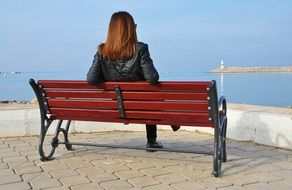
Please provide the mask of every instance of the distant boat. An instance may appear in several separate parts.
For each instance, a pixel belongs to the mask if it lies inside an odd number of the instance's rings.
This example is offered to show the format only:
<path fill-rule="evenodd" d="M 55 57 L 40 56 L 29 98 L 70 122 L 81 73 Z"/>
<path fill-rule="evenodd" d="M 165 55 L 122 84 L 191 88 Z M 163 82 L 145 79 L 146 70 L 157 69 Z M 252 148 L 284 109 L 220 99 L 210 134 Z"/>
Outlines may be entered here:
<path fill-rule="evenodd" d="M 10 73 L 12 74 L 20 74 L 22 72 L 17 72 L 13 71 L 13 72 Z"/>

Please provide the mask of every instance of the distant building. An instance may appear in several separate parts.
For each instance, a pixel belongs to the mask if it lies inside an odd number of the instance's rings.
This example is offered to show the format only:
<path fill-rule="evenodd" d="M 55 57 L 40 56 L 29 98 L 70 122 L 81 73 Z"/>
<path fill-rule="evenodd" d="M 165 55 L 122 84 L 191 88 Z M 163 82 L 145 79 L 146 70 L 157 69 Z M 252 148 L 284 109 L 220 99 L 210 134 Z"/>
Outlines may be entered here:
<path fill-rule="evenodd" d="M 220 68 L 223 69 L 224 67 L 224 61 L 222 59 L 220 63 Z"/>

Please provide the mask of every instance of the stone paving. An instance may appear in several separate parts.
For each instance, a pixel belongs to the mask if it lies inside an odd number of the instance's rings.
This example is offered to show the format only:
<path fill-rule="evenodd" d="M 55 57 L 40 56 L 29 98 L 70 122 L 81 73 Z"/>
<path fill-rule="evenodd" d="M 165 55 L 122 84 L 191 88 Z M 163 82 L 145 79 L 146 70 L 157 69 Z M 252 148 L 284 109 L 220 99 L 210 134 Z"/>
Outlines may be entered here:
<path fill-rule="evenodd" d="M 142 150 L 136 150 L 92 147 L 74 146 L 75 151 L 67 151 L 61 144 L 56 150 L 53 161 L 40 162 L 37 148 L 38 142 L 38 137 L 34 137 L 0 138 L 0 190 L 37 189 L 56 190 L 66 189 L 77 190 L 83 189 L 112 190 L 136 189 L 153 190 L 181 190 L 214 189 L 238 190 L 243 189 L 277 189 L 285 190 L 292 189 L 292 151 L 279 149 L 272 147 L 258 145 L 250 142 L 227 141 L 228 162 L 223 164 L 221 177 L 216 178 L 211 175 L 212 167 L 212 156 L 200 154 L 160 152 L 146 152 Z M 179 148 L 189 150 L 211 151 L 213 139 L 210 135 L 193 132 L 180 131 L 174 132 L 158 130 L 159 139 L 167 148 Z M 145 146 L 145 132 L 136 132 L 115 131 L 86 134 L 71 134 L 70 141 L 96 142 L 129 145 Z"/>

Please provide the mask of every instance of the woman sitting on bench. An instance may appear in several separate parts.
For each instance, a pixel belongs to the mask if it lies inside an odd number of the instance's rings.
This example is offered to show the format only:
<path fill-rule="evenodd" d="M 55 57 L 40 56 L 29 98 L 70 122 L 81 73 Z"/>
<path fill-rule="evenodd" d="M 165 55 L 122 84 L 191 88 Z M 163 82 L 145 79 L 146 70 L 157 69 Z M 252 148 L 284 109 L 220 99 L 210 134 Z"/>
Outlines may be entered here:
<path fill-rule="evenodd" d="M 98 50 L 94 57 L 93 63 L 87 75 L 87 80 L 89 84 L 94 84 L 105 81 L 140 81 L 145 80 L 150 83 L 153 84 L 157 83 L 159 79 L 159 75 L 153 64 L 153 62 L 149 54 L 148 45 L 137 40 L 136 25 L 132 16 L 126 12 L 117 12 L 112 15 L 109 25 L 106 42 L 99 45 Z M 161 143 L 156 141 L 157 135 L 157 129 L 156 125 L 146 124 L 147 138 L 147 148 L 164 148 Z M 172 126 L 174 131 L 178 130 L 180 126 Z"/>

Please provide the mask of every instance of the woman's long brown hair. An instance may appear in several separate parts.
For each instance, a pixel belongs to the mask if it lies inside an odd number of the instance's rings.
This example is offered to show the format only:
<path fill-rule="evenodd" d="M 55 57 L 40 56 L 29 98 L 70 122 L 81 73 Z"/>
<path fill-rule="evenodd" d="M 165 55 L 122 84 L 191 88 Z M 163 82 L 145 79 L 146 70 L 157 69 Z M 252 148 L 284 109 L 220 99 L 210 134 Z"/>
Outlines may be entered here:
<path fill-rule="evenodd" d="M 106 42 L 99 45 L 99 52 L 104 59 L 109 60 L 125 60 L 130 59 L 133 55 L 135 51 L 135 47 L 137 42 L 136 25 L 133 18 L 129 13 L 122 11 L 121 12 L 117 12 L 112 15 L 109 25 L 108 30 Z"/>

